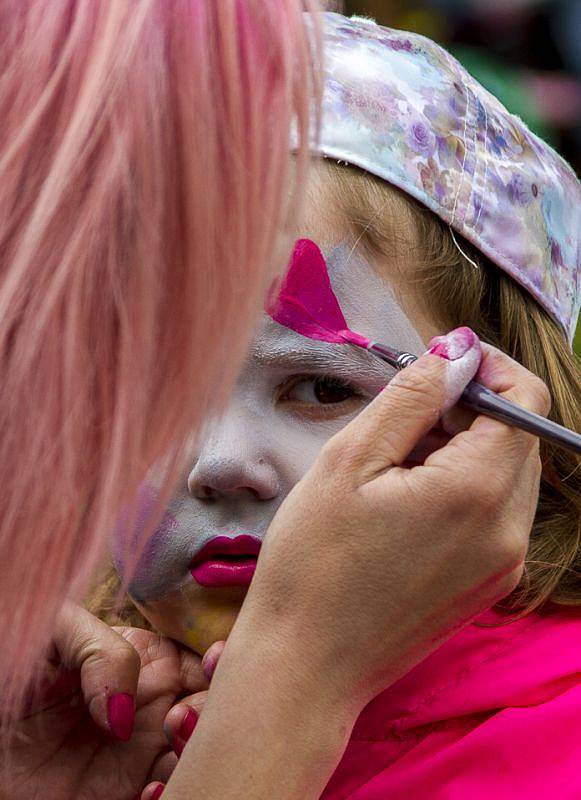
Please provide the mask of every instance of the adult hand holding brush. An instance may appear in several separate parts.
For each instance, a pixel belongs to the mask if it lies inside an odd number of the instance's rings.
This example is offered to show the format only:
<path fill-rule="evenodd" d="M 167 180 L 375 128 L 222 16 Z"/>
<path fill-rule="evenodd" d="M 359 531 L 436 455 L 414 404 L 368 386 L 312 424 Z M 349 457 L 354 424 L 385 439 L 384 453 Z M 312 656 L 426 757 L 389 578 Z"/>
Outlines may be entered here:
<path fill-rule="evenodd" d="M 462 329 L 438 340 L 427 355 L 395 377 L 373 403 L 327 444 L 314 466 L 284 502 L 271 526 L 245 603 L 218 665 L 199 725 L 163 795 L 169 799 L 192 797 L 317 799 L 341 756 L 353 725 L 364 706 L 471 618 L 509 593 L 520 579 L 537 500 L 540 471 L 537 438 L 486 417 L 453 419 L 458 433 L 414 467 L 406 461 L 475 375 L 483 385 L 539 414 L 548 413 L 548 392 L 541 381 L 501 352 L 480 344 L 472 333 Z"/>

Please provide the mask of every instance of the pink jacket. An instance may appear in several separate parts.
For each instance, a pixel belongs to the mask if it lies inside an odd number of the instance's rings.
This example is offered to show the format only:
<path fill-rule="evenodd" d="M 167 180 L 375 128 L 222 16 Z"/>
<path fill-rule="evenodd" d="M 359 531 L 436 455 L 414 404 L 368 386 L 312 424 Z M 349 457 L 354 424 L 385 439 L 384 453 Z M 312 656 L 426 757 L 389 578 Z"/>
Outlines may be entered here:
<path fill-rule="evenodd" d="M 472 623 L 368 705 L 360 715 L 343 758 L 322 796 L 326 800 L 541 800 L 581 800 L 581 611 L 570 610 L 544 611 L 500 627 L 485 627 Z M 479 623 L 499 622 L 502 618 L 491 610 L 479 618 Z"/>

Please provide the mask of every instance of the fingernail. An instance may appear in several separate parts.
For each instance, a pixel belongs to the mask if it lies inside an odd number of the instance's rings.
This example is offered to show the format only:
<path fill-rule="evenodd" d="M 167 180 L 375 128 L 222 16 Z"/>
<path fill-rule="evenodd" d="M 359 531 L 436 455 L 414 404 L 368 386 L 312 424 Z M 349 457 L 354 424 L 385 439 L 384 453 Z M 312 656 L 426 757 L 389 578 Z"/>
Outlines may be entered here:
<path fill-rule="evenodd" d="M 449 361 L 454 361 L 461 358 L 473 347 L 477 340 L 477 337 L 471 329 L 467 327 L 459 327 L 446 335 L 435 337 L 429 342 L 429 348 L 426 353 L 439 356 Z"/>
<path fill-rule="evenodd" d="M 205 654 L 202 660 L 202 666 L 203 672 L 208 682 L 210 682 L 216 668 L 221 652 L 216 652 L 216 649 L 210 649 Z"/>
<path fill-rule="evenodd" d="M 152 795 L 151 796 L 150 800 L 158 800 L 161 796 L 164 790 L 164 786 L 160 784 L 155 789 Z"/>
<path fill-rule="evenodd" d="M 109 726 L 112 733 L 116 738 L 122 741 L 129 741 L 132 735 L 133 731 L 135 716 L 135 707 L 134 698 L 129 693 L 117 693 L 112 695 L 108 698 L 107 709 L 107 717 Z"/>
<path fill-rule="evenodd" d="M 469 382 L 473 380 L 478 371 L 482 356 L 479 340 L 476 334 L 468 327 L 460 327 L 443 336 L 436 337 L 430 341 L 428 353 L 436 355 L 446 360 L 447 364 L 444 377 L 444 385 L 445 395 L 441 409 L 442 415 L 450 410 L 458 401 Z"/>
<path fill-rule="evenodd" d="M 198 720 L 198 714 L 192 709 L 189 707 L 178 730 L 178 736 L 183 739 L 188 740 L 196 727 Z"/>
<path fill-rule="evenodd" d="M 192 709 L 189 707 L 172 742 L 173 748 L 177 755 L 180 757 L 187 742 L 191 736 L 198 722 L 198 714 Z"/>

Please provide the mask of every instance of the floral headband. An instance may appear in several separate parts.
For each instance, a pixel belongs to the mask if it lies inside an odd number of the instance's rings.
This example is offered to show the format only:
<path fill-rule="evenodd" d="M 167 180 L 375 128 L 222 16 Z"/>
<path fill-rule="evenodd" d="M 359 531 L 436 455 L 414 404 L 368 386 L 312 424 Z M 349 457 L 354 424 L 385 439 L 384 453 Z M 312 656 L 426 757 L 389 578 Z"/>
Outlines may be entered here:
<path fill-rule="evenodd" d="M 328 13 L 323 15 L 325 84 L 321 133 L 315 149 L 321 155 L 353 164 L 393 184 L 425 205 L 525 288 L 553 315 L 572 340 L 581 302 L 580 232 L 581 186 L 570 166 L 551 148 L 531 132 L 519 118 L 511 114 L 448 53 L 428 38 L 379 26 L 371 20 Z"/>

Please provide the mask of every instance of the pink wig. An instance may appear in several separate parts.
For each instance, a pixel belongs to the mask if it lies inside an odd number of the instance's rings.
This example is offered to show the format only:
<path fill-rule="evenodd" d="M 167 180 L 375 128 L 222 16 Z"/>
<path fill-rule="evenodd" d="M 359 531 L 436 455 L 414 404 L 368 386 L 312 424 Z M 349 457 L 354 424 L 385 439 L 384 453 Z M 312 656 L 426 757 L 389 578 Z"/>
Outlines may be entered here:
<path fill-rule="evenodd" d="M 168 465 L 163 489 L 169 493 L 185 444 L 209 413 L 223 403 L 233 383 L 255 318 L 273 274 L 284 266 L 287 227 L 296 199 L 288 187 L 302 183 L 290 169 L 304 169 L 310 100 L 319 85 L 302 13 L 309 0 L 38 0 L 4 0 L 0 6 L 0 511 L 0 673 L 8 706 L 14 708 L 51 633 L 55 614 L 64 596 L 80 598 L 103 555 L 121 508 L 131 499 L 147 471 L 163 457 Z M 297 123 L 303 145 L 294 167 L 288 147 L 292 122 Z"/>

